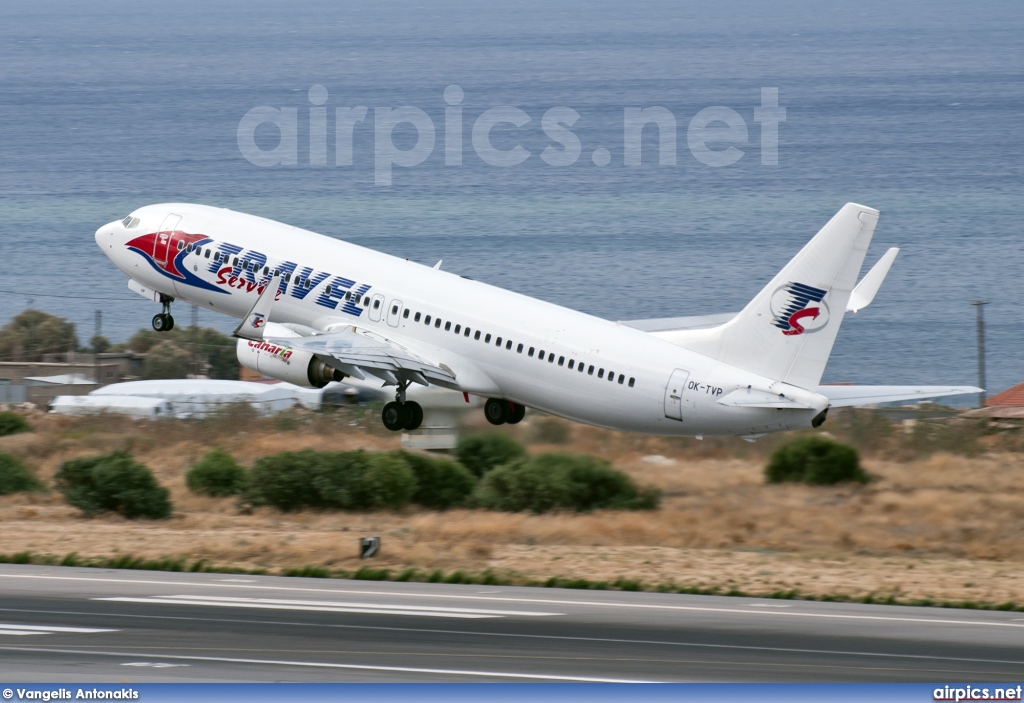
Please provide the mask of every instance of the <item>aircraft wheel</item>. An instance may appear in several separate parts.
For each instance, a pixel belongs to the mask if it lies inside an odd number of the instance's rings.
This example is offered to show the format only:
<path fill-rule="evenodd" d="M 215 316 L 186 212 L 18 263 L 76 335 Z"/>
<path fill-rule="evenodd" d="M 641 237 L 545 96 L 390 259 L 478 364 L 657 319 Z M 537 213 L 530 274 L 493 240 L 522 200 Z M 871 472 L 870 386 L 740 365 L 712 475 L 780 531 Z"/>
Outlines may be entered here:
<path fill-rule="evenodd" d="M 167 327 L 165 331 L 170 331 L 174 329 L 175 324 L 174 319 L 170 314 L 166 314 Z"/>
<path fill-rule="evenodd" d="M 165 332 L 170 329 L 169 325 L 168 316 L 162 313 L 154 316 L 152 320 L 152 326 L 155 331 L 160 332 Z"/>
<path fill-rule="evenodd" d="M 387 429 L 393 431 L 399 431 L 403 429 L 404 421 L 407 417 L 408 411 L 404 409 L 402 405 L 397 402 L 390 402 L 383 407 L 382 414 L 382 422 Z"/>
<path fill-rule="evenodd" d="M 507 422 L 510 424 L 517 424 L 522 421 L 525 416 L 526 410 L 525 406 L 517 403 L 510 403 L 511 408 Z"/>
<path fill-rule="evenodd" d="M 493 425 L 500 425 L 507 422 L 510 414 L 510 409 L 508 401 L 491 398 L 486 401 L 484 408 L 485 418 Z"/>
<path fill-rule="evenodd" d="M 408 412 L 408 421 L 403 425 L 403 429 L 410 431 L 418 429 L 422 423 L 424 415 L 422 407 L 416 401 L 409 401 L 405 403 L 405 408 Z"/>

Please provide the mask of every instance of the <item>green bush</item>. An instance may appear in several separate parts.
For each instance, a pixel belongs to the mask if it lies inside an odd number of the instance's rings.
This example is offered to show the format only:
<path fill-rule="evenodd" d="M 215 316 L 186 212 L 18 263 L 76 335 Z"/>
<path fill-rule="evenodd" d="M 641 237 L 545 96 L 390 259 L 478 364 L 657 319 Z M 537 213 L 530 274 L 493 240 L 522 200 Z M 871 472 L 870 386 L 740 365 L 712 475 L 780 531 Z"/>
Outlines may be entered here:
<path fill-rule="evenodd" d="M 487 474 L 474 494 L 479 505 L 490 509 L 516 512 L 525 511 L 540 513 L 558 509 L 585 511 L 603 508 L 624 509 L 655 509 L 661 497 L 655 490 L 641 491 L 629 477 L 613 468 L 606 462 L 592 457 L 555 453 L 520 460 L 497 468 Z"/>
<path fill-rule="evenodd" d="M 283 511 L 300 510 L 306 508 L 328 508 L 348 510 L 363 510 L 377 508 L 398 508 L 407 504 L 418 489 L 416 476 L 401 453 L 368 453 L 362 450 L 346 452 L 320 452 L 306 450 L 276 454 L 258 459 L 250 474 L 245 499 L 252 505 L 270 505 Z"/>
<path fill-rule="evenodd" d="M 403 458 L 416 477 L 417 487 L 411 499 L 413 503 L 429 508 L 443 510 L 464 504 L 471 494 L 476 484 L 476 479 L 464 466 L 448 459 L 429 456 L 417 453 L 403 452 Z"/>
<path fill-rule="evenodd" d="M 31 428 L 23 417 L 13 412 L 0 412 L 0 437 L 31 431 Z"/>
<path fill-rule="evenodd" d="M 371 507 L 364 480 L 372 465 L 372 455 L 362 450 L 343 452 L 323 452 L 317 454 L 318 460 L 310 465 L 310 469 L 313 473 L 312 484 L 318 495 L 316 502 L 309 504 L 313 506 L 349 510 L 359 510 Z"/>
<path fill-rule="evenodd" d="M 867 482 L 868 478 L 860 465 L 857 451 L 849 446 L 821 436 L 810 436 L 794 440 L 776 449 L 765 469 L 765 478 L 768 483 L 793 482 L 801 482 L 813 485 L 830 485 L 842 482 Z"/>
<path fill-rule="evenodd" d="M 293 452 L 284 452 L 258 459 L 251 470 L 246 495 L 248 502 L 257 505 L 269 505 L 286 512 L 307 507 L 319 507 L 322 502 L 321 494 L 316 484 L 316 480 L 322 459 L 319 453 L 309 450 Z"/>
<path fill-rule="evenodd" d="M 171 508 L 167 489 L 159 485 L 148 468 L 132 459 L 126 452 L 114 452 L 109 454 L 64 462 L 56 476 L 57 487 L 62 491 L 67 502 L 90 515 L 106 512 L 115 512 L 127 518 L 139 518 L 163 519 L 170 516 Z"/>
<path fill-rule="evenodd" d="M 0 453 L 0 495 L 38 490 L 42 488 L 41 482 L 14 456 L 4 453 Z"/>
<path fill-rule="evenodd" d="M 381 453 L 374 455 L 370 467 L 363 476 L 363 488 L 367 501 L 367 507 L 397 509 L 409 503 L 416 490 L 417 480 L 412 470 L 400 453 Z"/>
<path fill-rule="evenodd" d="M 526 456 L 526 451 L 521 445 L 509 436 L 499 433 L 486 434 L 469 436 L 461 439 L 458 443 L 455 452 L 458 461 L 477 477 L 483 477 L 488 471 Z"/>
<path fill-rule="evenodd" d="M 230 454 L 220 449 L 213 449 L 195 464 L 186 475 L 186 482 L 189 489 L 194 493 L 216 497 L 240 494 L 245 489 L 246 473 Z"/>

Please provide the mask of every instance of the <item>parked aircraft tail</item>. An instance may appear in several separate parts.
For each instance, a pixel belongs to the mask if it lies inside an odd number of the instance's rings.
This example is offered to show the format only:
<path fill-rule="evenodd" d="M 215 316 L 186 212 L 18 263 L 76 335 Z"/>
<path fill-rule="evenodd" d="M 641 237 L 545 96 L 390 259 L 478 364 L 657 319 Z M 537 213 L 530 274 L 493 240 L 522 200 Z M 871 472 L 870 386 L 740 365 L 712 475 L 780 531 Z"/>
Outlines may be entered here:
<path fill-rule="evenodd" d="M 821 379 L 877 223 L 878 210 L 849 202 L 818 233 L 739 314 L 723 325 L 714 328 L 657 334 L 672 342 L 745 370 L 810 390 L 816 389 Z"/>

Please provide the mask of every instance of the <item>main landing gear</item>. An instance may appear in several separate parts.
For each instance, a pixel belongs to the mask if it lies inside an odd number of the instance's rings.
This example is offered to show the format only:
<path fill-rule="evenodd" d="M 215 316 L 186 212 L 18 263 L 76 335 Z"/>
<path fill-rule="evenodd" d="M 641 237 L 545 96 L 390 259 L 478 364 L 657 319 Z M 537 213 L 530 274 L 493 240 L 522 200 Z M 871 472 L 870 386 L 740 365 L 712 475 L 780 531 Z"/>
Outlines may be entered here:
<path fill-rule="evenodd" d="M 382 422 L 387 429 L 393 431 L 410 431 L 418 429 L 422 423 L 424 416 L 423 410 L 419 403 L 412 401 L 406 401 L 406 391 L 410 383 L 409 381 L 401 381 L 396 392 L 396 400 L 385 405 L 382 411 Z"/>
<path fill-rule="evenodd" d="M 174 299 L 161 294 L 161 301 L 163 308 L 163 312 L 153 317 L 152 322 L 153 329 L 158 332 L 168 332 L 174 328 L 174 319 L 170 313 L 170 306 Z"/>
<path fill-rule="evenodd" d="M 517 424 L 524 418 L 526 409 L 525 406 L 502 399 L 497 399 L 491 398 L 486 401 L 484 408 L 485 417 L 492 425 L 511 424 Z"/>

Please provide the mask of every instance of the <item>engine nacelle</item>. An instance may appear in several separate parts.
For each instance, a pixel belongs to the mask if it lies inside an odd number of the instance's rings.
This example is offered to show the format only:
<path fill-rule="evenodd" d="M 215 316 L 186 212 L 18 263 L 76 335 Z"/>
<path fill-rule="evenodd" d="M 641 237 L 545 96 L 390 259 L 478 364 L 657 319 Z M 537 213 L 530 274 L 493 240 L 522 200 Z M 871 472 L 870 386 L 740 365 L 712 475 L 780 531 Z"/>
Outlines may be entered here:
<path fill-rule="evenodd" d="M 340 381 L 346 376 L 327 364 L 314 354 L 286 346 L 280 346 L 262 341 L 254 341 L 239 339 L 236 348 L 237 359 L 242 366 L 266 376 L 304 387 L 322 388 L 332 381 Z"/>

